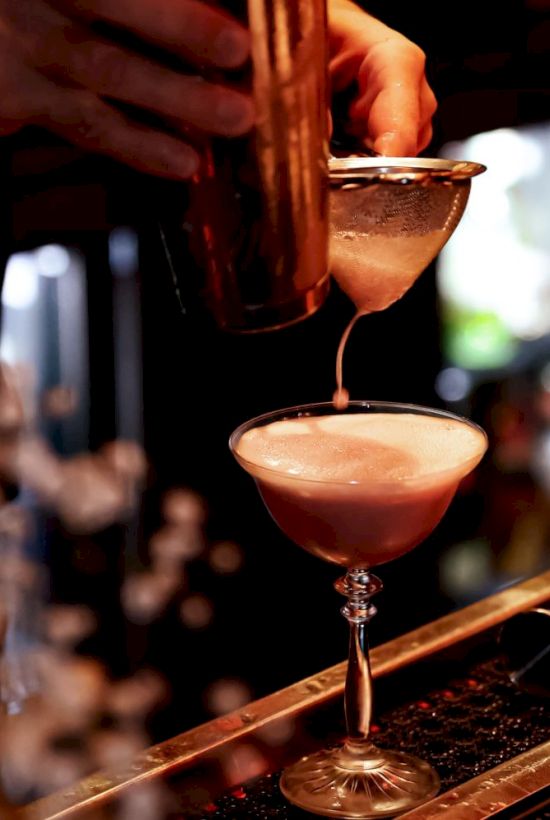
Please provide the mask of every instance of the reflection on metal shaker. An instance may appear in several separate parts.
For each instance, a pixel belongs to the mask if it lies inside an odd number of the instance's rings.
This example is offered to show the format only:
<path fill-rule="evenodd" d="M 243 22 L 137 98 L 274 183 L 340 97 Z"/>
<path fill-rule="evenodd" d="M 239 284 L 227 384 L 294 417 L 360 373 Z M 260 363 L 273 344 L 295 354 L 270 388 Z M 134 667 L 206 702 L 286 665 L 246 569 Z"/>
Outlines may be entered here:
<path fill-rule="evenodd" d="M 228 141 L 213 140 L 204 147 L 202 169 L 193 182 L 186 221 L 191 227 L 191 249 L 204 277 L 200 289 L 219 326 L 232 331 L 249 332 L 278 328 L 295 322 L 313 313 L 323 302 L 329 287 L 327 264 L 328 225 L 327 208 L 328 111 L 326 0 L 248 0 L 248 21 L 252 43 L 252 85 L 257 114 L 257 126 L 248 138 Z"/>

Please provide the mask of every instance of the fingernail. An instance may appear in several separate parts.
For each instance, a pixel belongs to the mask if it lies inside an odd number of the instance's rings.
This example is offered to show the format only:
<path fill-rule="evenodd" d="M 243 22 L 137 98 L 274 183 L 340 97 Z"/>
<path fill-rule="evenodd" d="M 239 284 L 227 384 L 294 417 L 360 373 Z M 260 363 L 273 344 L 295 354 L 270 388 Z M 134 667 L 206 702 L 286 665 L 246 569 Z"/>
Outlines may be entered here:
<path fill-rule="evenodd" d="M 251 101 L 242 95 L 230 94 L 222 97 L 217 106 L 216 111 L 217 117 L 219 122 L 224 129 L 231 134 L 240 134 L 246 132 L 252 127 L 254 120 L 254 110 Z"/>
<path fill-rule="evenodd" d="M 218 64 L 225 67 L 236 67 L 242 64 L 247 58 L 249 54 L 249 36 L 247 32 L 239 29 L 226 29 L 219 34 L 214 43 L 214 56 Z"/>

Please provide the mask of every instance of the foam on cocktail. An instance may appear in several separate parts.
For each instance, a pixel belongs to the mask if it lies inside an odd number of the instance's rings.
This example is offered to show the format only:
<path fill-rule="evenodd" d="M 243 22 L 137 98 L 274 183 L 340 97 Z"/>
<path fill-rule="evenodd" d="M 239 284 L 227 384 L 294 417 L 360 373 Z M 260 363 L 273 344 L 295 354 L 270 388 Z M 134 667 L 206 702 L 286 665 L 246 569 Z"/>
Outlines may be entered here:
<path fill-rule="evenodd" d="M 446 510 L 460 481 L 480 460 L 486 448 L 486 437 L 477 427 L 452 418 L 426 414 L 365 412 L 288 419 L 253 428 L 244 433 L 236 446 L 236 454 L 256 479 L 266 505 L 283 531 L 301 546 L 329 560 L 348 566 L 373 565 L 390 560 L 415 546 L 432 531 Z"/>
<path fill-rule="evenodd" d="M 277 471 L 292 477 L 319 481 L 386 482 L 413 480 L 454 469 L 462 470 L 464 464 L 476 458 L 485 448 L 484 438 L 477 429 L 451 419 L 402 413 L 396 414 L 364 414 L 334 415 L 278 421 L 266 426 L 254 428 L 243 435 L 237 448 L 239 455 L 255 465 Z"/>

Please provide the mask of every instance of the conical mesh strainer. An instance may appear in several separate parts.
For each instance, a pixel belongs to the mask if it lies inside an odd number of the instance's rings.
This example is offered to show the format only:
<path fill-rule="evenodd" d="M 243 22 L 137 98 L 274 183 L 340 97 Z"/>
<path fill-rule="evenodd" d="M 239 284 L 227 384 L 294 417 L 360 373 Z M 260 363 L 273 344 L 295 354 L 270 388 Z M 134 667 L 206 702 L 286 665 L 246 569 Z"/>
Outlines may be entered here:
<path fill-rule="evenodd" d="M 362 312 L 383 310 L 402 296 L 439 252 L 457 227 L 467 203 L 472 177 L 484 171 L 485 167 L 476 163 L 437 159 L 412 159 L 376 157 L 330 159 L 330 266 L 334 278 Z"/>

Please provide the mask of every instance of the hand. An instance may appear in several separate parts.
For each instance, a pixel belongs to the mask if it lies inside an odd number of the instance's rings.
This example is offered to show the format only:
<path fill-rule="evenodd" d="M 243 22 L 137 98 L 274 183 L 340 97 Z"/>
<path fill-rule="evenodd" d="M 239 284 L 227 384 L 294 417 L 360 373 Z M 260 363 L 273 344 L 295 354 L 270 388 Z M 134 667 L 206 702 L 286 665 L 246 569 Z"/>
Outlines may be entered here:
<path fill-rule="evenodd" d="M 331 57 L 330 67 L 333 90 L 340 93 L 357 82 L 358 93 L 349 110 L 351 132 L 363 141 L 367 147 L 382 155 L 391 156 L 415 156 L 427 146 L 432 137 L 431 119 L 438 105 L 425 77 L 425 56 L 421 49 L 403 36 L 367 14 L 348 0 L 329 0 L 329 14 Z"/>
<path fill-rule="evenodd" d="M 187 178 L 195 172 L 200 158 L 184 137 L 190 130 L 231 137 L 245 133 L 253 125 L 254 113 L 250 97 L 232 88 L 205 81 L 199 74 L 206 69 L 235 69 L 248 60 L 249 40 L 247 31 L 228 15 L 198 0 L 19 0 L 0 0 L 0 135 L 11 133 L 28 124 L 40 125 L 85 149 L 114 157 L 142 171 L 173 178 Z M 196 75 L 182 74 L 94 32 L 95 22 L 108 23 L 181 58 L 197 70 Z M 167 129 L 146 126 L 124 114 L 112 103 L 125 103 L 158 116 Z"/>

